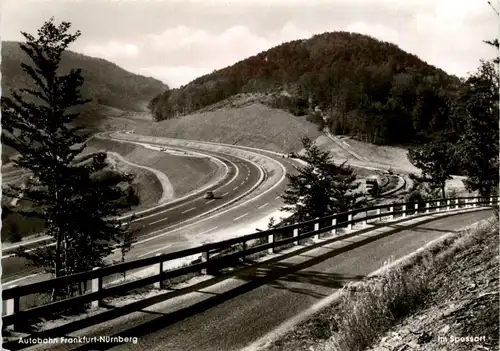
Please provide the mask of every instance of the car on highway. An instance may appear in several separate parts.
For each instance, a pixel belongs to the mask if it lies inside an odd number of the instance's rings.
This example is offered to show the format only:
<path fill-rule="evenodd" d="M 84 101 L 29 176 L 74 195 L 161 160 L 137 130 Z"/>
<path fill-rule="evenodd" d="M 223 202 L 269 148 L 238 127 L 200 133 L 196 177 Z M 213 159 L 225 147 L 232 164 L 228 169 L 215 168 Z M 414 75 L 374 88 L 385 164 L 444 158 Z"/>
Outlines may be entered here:
<path fill-rule="evenodd" d="M 211 191 L 207 191 L 204 196 L 204 199 L 214 199 L 215 197 L 214 193 Z"/>

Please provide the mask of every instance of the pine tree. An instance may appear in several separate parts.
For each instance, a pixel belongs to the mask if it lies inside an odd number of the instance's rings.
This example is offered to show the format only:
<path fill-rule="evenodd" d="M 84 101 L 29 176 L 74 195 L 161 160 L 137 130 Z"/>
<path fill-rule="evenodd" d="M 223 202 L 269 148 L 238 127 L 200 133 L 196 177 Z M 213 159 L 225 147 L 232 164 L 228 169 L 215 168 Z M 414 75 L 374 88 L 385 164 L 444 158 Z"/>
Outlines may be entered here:
<path fill-rule="evenodd" d="M 125 195 L 119 183 L 131 181 L 129 175 L 102 176 L 107 165 L 105 152 L 79 157 L 80 153 L 85 149 L 89 135 L 84 134 L 81 127 L 74 126 L 78 114 L 74 108 L 89 102 L 81 97 L 80 90 L 84 82 L 79 68 L 63 75 L 58 70 L 64 52 L 80 35 L 79 31 L 73 34 L 69 33 L 71 23 L 63 22 L 57 27 L 52 18 L 38 30 L 37 36 L 22 32 L 27 42 L 20 47 L 32 61 L 32 65 L 21 63 L 23 69 L 33 81 L 35 89 L 27 88 L 11 92 L 12 98 L 2 97 L 2 143 L 15 149 L 20 155 L 14 161 L 16 167 L 31 171 L 33 181 L 25 188 L 11 187 L 6 190 L 10 197 L 21 197 L 34 205 L 29 209 L 15 209 L 25 216 L 41 218 L 46 222 L 46 234 L 55 238 L 55 248 L 41 248 L 29 253 L 19 250 L 18 254 L 30 260 L 33 265 L 42 266 L 57 277 L 85 270 L 104 264 L 104 259 L 112 250 L 112 245 L 127 228 L 112 218 L 129 206 L 117 202 Z M 53 299 L 57 296 L 54 290 Z"/>
<path fill-rule="evenodd" d="M 357 191 L 359 184 L 352 169 L 345 164 L 337 165 L 333 162 L 329 152 L 320 150 L 316 144 L 305 136 L 302 141 L 305 152 L 299 158 L 307 163 L 303 166 L 296 167 L 297 174 L 286 174 L 290 184 L 282 196 L 285 204 L 281 209 L 294 214 L 287 220 L 287 224 L 307 221 L 312 219 L 350 210 L 361 207 L 365 202 L 364 196 Z"/>

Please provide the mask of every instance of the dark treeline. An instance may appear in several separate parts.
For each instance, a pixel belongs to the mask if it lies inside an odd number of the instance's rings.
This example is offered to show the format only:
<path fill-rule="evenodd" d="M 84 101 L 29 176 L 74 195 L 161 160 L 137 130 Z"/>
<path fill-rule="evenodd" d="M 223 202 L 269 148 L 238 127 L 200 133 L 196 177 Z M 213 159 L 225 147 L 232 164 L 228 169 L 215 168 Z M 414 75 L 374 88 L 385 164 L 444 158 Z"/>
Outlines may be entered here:
<path fill-rule="evenodd" d="M 231 66 L 201 77 L 180 88 L 166 91 L 153 99 L 149 107 L 157 121 L 173 118 L 195 111 L 239 93 L 277 93 L 272 105 L 298 115 L 310 114 L 310 119 L 322 126 L 326 122 L 334 133 L 358 136 L 369 142 L 380 143 L 411 143 L 444 127 L 447 123 L 447 101 L 461 84 L 458 78 L 450 76 L 444 72 L 403 51 L 393 44 L 377 40 L 369 36 L 345 32 L 335 32 L 317 35 L 307 40 L 298 40 L 286 43 L 239 62 Z"/>

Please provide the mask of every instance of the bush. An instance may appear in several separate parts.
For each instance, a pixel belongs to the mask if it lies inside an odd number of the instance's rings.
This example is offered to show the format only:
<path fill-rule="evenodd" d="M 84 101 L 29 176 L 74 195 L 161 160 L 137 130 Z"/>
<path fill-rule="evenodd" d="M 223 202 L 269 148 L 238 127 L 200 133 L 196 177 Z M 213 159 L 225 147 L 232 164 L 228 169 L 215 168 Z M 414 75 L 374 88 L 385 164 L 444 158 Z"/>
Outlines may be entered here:
<path fill-rule="evenodd" d="M 413 190 L 405 196 L 404 201 L 407 202 L 416 202 L 420 203 L 421 202 L 425 202 L 428 198 L 421 192 L 417 190 Z"/>

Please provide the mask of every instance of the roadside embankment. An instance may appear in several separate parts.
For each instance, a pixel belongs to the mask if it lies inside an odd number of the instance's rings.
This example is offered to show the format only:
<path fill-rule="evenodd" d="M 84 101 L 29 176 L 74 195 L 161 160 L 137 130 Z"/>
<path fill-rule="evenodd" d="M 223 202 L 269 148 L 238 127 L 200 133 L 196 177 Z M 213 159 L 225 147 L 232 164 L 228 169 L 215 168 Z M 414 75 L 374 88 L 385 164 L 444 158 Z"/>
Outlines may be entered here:
<path fill-rule="evenodd" d="M 365 281 L 344 286 L 338 299 L 305 321 L 297 325 L 285 335 L 268 346 L 267 350 L 306 350 L 315 351 L 338 350 L 346 351 L 367 349 L 372 351 L 393 350 L 497 350 L 499 345 L 498 338 L 499 323 L 498 318 L 499 293 L 498 274 L 498 218 L 493 217 L 463 230 L 445 235 L 404 260 L 390 263 Z"/>

